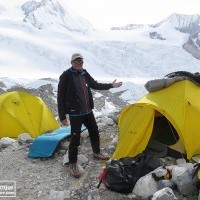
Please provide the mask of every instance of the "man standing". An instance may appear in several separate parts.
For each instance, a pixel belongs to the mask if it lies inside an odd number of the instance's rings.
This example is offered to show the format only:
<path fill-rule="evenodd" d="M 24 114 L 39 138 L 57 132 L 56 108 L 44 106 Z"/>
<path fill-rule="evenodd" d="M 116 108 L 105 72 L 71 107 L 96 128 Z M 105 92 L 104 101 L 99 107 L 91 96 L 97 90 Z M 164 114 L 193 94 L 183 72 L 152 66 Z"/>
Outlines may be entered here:
<path fill-rule="evenodd" d="M 98 127 L 92 110 L 94 108 L 94 104 L 91 90 L 90 88 L 98 90 L 107 90 L 113 88 L 120 87 L 122 84 L 122 82 L 116 82 L 116 80 L 109 84 L 99 83 L 93 79 L 87 71 L 83 67 L 83 56 L 78 53 L 74 53 L 71 58 L 71 63 L 72 67 L 63 72 L 59 79 L 57 99 L 58 105 L 58 111 L 60 120 L 63 125 L 68 125 L 69 123 L 66 117 L 67 113 L 69 116 L 71 128 L 71 135 L 69 147 L 69 154 L 70 174 L 78 179 L 81 175 L 78 168 L 77 161 L 78 151 L 78 147 L 80 144 L 80 139 L 81 127 L 83 123 L 88 130 L 93 153 L 93 157 L 100 160 L 108 160 L 110 157 L 103 155 L 100 151 L 100 143 Z"/>

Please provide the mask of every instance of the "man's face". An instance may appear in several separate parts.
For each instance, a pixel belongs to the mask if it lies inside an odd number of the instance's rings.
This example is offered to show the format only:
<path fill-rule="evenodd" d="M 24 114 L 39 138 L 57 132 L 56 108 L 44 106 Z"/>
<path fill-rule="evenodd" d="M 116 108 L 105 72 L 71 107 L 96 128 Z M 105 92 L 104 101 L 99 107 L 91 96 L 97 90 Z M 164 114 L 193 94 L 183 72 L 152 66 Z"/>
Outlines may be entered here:
<path fill-rule="evenodd" d="M 72 62 L 73 69 L 74 68 L 78 70 L 81 70 L 83 65 L 83 59 L 82 58 L 78 58 L 76 59 L 73 61 Z"/>

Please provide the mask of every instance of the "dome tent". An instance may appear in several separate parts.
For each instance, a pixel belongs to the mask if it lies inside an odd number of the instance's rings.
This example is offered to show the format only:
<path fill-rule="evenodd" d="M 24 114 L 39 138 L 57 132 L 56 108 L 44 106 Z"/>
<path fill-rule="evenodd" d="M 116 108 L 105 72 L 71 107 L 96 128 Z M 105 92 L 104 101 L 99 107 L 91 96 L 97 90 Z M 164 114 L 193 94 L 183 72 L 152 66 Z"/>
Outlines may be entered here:
<path fill-rule="evenodd" d="M 59 126 L 55 118 L 50 110 L 41 98 L 35 96 L 29 93 L 18 91 L 11 91 L 13 92 L 8 92 L 0 95 L 0 138 L 5 137 L 17 138 L 19 134 L 24 133 L 29 133 L 32 138 L 36 137 L 47 131 L 57 129 Z"/>
<path fill-rule="evenodd" d="M 132 157 L 144 151 L 146 148 L 153 134 L 154 125 L 157 113 L 159 113 L 166 118 L 176 131 L 179 137 L 179 141 L 182 145 L 184 149 L 188 159 L 192 158 L 194 156 L 200 155 L 200 101 L 199 103 L 200 95 L 200 90 L 199 86 L 188 80 L 184 80 L 175 83 L 168 87 L 164 89 L 158 91 L 152 92 L 147 94 L 135 103 L 131 105 L 129 105 L 121 112 L 119 120 L 119 138 L 118 142 L 117 147 L 114 153 L 113 158 Z"/>

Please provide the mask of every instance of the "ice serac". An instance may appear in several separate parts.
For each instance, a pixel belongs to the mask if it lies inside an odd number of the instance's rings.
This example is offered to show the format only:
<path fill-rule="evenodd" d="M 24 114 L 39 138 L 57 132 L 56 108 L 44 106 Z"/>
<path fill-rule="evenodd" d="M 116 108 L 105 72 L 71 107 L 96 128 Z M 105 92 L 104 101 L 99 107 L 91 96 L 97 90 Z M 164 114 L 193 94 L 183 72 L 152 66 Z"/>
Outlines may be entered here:
<path fill-rule="evenodd" d="M 25 16 L 24 21 L 31 24 L 35 27 L 39 29 L 44 29 L 62 31 L 60 32 L 67 31 L 73 31 L 85 34 L 85 33 L 93 31 L 93 28 L 91 24 L 86 20 L 71 11 L 69 8 L 62 4 L 62 1 L 52 0 L 43 0 L 39 1 L 31 0 L 32 1 L 28 1 L 21 6 Z"/>
<path fill-rule="evenodd" d="M 0 16 L 1 14 L 1 13 L 5 11 L 5 10 L 4 6 L 0 5 Z"/>
<path fill-rule="evenodd" d="M 126 26 L 120 27 L 111 27 L 111 30 L 135 30 L 141 28 L 142 28 L 146 25 L 140 24 L 127 24 Z"/>

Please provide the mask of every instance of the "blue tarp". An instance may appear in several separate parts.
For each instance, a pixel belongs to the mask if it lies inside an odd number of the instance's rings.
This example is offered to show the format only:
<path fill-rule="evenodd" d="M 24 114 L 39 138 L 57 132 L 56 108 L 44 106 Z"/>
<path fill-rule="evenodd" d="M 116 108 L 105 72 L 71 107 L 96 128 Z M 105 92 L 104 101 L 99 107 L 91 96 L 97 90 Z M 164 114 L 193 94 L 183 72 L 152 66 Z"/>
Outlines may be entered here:
<path fill-rule="evenodd" d="M 70 136 L 71 132 L 71 127 L 69 126 L 67 127 L 62 127 L 51 132 L 49 132 L 37 137 L 33 142 L 30 148 L 28 155 L 29 158 L 44 158 L 51 157 L 62 140 Z M 84 131 L 86 129 L 83 125 L 82 127 L 82 131 Z"/>

